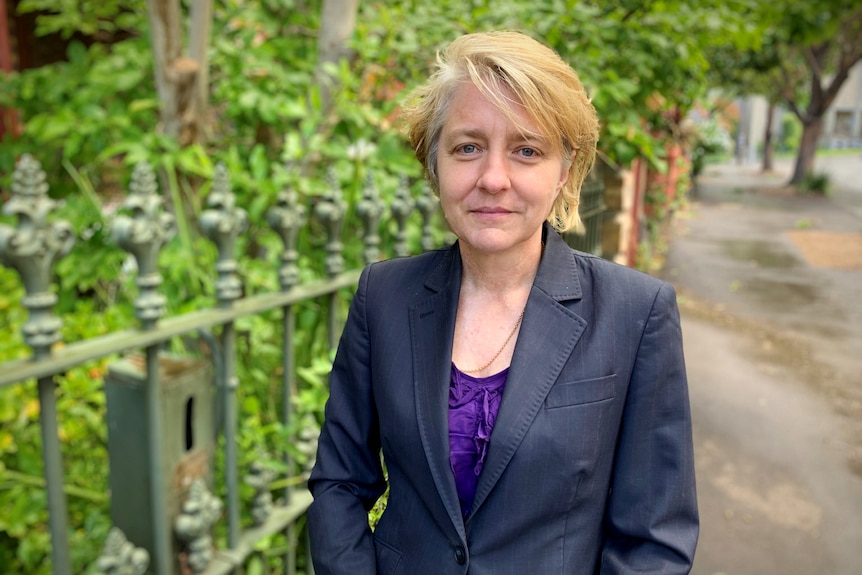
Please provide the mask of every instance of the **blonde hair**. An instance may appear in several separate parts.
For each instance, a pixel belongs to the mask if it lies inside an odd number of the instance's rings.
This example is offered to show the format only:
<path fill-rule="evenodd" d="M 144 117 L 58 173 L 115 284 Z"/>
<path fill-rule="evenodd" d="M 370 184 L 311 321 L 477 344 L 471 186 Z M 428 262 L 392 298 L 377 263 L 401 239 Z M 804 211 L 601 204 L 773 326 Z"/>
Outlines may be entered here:
<path fill-rule="evenodd" d="M 522 130 L 528 132 L 513 112 L 508 94 L 512 94 L 531 116 L 543 136 L 549 139 L 568 166 L 568 178 L 555 201 L 547 220 L 559 231 L 582 230 L 582 225 L 578 212 L 581 187 L 595 160 L 599 128 L 597 114 L 576 72 L 550 48 L 519 32 L 503 31 L 463 35 L 451 43 L 437 56 L 437 68 L 428 81 L 410 94 L 402 111 L 407 137 L 425 171 L 426 177 L 434 193 L 439 195 L 439 178 L 437 167 L 440 135 L 457 88 L 465 82 L 472 82 L 481 93 Z"/>

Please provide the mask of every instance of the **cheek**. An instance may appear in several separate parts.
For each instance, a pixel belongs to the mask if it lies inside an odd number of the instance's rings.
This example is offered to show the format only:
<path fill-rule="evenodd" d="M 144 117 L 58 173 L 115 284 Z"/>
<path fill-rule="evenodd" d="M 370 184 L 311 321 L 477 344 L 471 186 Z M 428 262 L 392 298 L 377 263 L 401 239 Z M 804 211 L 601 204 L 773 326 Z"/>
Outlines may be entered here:
<path fill-rule="evenodd" d="M 443 173 L 439 175 L 438 186 L 439 197 L 442 204 L 453 205 L 461 200 L 470 191 L 469 178 L 464 171 L 455 167 L 447 166 Z"/>
<path fill-rule="evenodd" d="M 451 191 L 444 179 L 439 182 L 438 199 L 443 216 L 448 220 L 450 213 L 455 202 L 452 196 Z"/>

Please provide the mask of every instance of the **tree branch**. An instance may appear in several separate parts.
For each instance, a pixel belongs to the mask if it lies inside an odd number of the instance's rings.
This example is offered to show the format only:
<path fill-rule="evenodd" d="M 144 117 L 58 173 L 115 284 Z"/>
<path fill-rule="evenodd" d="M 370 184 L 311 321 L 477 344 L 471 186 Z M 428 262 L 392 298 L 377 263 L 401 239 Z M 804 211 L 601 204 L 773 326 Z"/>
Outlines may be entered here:
<path fill-rule="evenodd" d="M 858 39 L 862 38 L 862 7 L 842 22 L 838 38 L 840 51 L 839 63 L 839 67 L 849 69 L 853 67 L 858 61 L 862 60 L 862 42 Z"/>
<path fill-rule="evenodd" d="M 826 44 L 805 46 L 802 49 L 804 58 L 810 69 L 818 81 L 818 83 L 823 74 L 822 61 L 824 52 L 823 48 Z"/>
<path fill-rule="evenodd" d="M 827 109 L 837 96 L 843 84 L 847 80 L 851 68 L 862 59 L 862 43 L 859 39 L 862 28 L 862 8 L 847 16 L 843 21 L 836 39 L 838 50 L 837 67 L 827 87 L 822 90 L 821 98 L 823 110 Z"/>
<path fill-rule="evenodd" d="M 633 8 L 632 8 L 621 18 L 620 23 L 624 23 L 644 8 L 643 6 L 638 6 Z"/>
<path fill-rule="evenodd" d="M 782 81 L 779 87 L 779 93 L 790 109 L 804 125 L 806 117 L 795 101 L 794 82 L 786 65 L 786 58 L 781 58 L 779 66 L 780 76 Z"/>

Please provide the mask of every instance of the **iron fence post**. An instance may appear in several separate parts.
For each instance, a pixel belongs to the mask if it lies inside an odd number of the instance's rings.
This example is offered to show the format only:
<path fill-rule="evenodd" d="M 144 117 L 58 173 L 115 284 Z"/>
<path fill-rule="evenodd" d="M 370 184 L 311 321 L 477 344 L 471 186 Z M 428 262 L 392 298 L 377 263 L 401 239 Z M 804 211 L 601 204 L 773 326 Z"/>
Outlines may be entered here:
<path fill-rule="evenodd" d="M 357 213 L 362 220 L 365 229 L 363 258 L 366 264 L 371 263 L 378 260 L 380 255 L 379 248 L 380 243 L 379 224 L 385 208 L 375 184 L 373 176 L 373 171 L 368 169 L 362 197 L 357 205 Z"/>
<path fill-rule="evenodd" d="M 400 179 L 398 188 L 390 207 L 392 215 L 396 222 L 397 229 L 395 237 L 394 248 L 394 253 L 396 257 L 406 257 L 409 253 L 409 249 L 406 236 L 406 223 L 408 218 L 415 206 L 415 203 L 410 195 L 408 179 L 403 175 Z"/>
<path fill-rule="evenodd" d="M 328 174 L 329 191 L 315 207 L 315 214 L 325 225 L 327 232 L 327 242 L 326 246 L 327 256 L 325 263 L 327 273 L 330 277 L 334 277 L 344 269 L 343 246 L 341 239 L 344 217 L 346 209 L 342 197 L 342 191 L 334 171 L 331 168 Z M 338 329 L 337 316 L 338 292 L 333 292 L 330 297 L 330 307 L 328 333 L 330 349 L 334 349 L 337 343 L 336 336 Z"/>
<path fill-rule="evenodd" d="M 426 186 L 425 191 L 416 201 L 416 206 L 422 217 L 422 225 L 421 246 L 424 251 L 428 251 L 434 248 L 434 242 L 432 234 L 432 217 L 439 201 Z"/>
<path fill-rule="evenodd" d="M 297 194 L 292 190 L 284 190 L 278 194 L 276 203 L 267 214 L 269 224 L 281 238 L 284 248 L 280 257 L 282 264 L 279 270 L 279 278 L 282 291 L 288 292 L 299 283 L 297 240 L 299 231 L 305 220 L 306 212 L 305 207 L 297 203 Z M 291 423 L 293 410 L 292 399 L 295 393 L 294 316 L 292 305 L 282 307 L 282 422 L 287 428 Z M 292 522 L 285 530 L 285 537 L 289 547 L 284 555 L 285 573 L 292 575 L 296 572 L 296 552 L 295 547 L 296 529 Z M 288 474 L 294 473 L 293 460 L 286 449 L 282 455 Z M 286 486 L 283 492 L 285 504 L 289 505 L 292 498 L 292 487 Z"/>
<path fill-rule="evenodd" d="M 158 253 L 175 232 L 175 219 L 169 214 L 161 212 L 162 200 L 159 196 L 155 173 L 148 164 L 140 163 L 135 167 L 130 184 L 130 193 L 124 205 L 129 215 L 120 215 L 114 220 L 113 233 L 118 245 L 133 255 L 138 266 L 137 283 L 140 292 L 134 303 L 136 315 L 143 330 L 153 330 L 166 311 L 166 297 L 157 291 L 163 280 L 158 271 Z M 164 473 L 162 451 L 162 421 L 161 414 L 162 394 L 159 364 L 159 345 L 155 344 L 146 348 L 146 384 L 145 388 L 150 462 L 150 482 L 153 519 L 153 539 L 154 565 L 158 574 L 171 573 L 171 534 L 168 527 L 166 495 L 163 480 Z"/>
<path fill-rule="evenodd" d="M 51 356 L 51 347 L 60 340 L 61 320 L 50 311 L 58 297 L 50 291 L 52 265 L 70 250 L 75 239 L 71 228 L 66 222 L 49 223 L 48 218 L 56 203 L 47 196 L 48 187 L 45 174 L 38 161 L 25 154 L 18 163 L 13 174 L 12 197 L 4 207 L 4 213 L 18 216 L 18 229 L 0 225 L 0 262 L 17 270 L 25 286 L 26 296 L 22 302 L 29 312 L 28 319 L 22 330 L 25 342 L 33 351 L 33 360 L 38 361 Z M 40 407 L 40 428 L 42 440 L 42 455 L 45 471 L 52 550 L 53 572 L 57 575 L 66 575 L 72 573 L 67 531 L 67 506 L 63 488 L 64 478 L 61 449 L 58 436 L 56 386 L 52 377 L 40 377 L 37 382 Z"/>
<path fill-rule="evenodd" d="M 242 294 L 242 285 L 237 275 L 238 265 L 235 258 L 235 245 L 237 236 L 248 228 L 247 212 L 236 206 L 236 201 L 231 189 L 227 170 L 223 164 L 219 164 L 215 171 L 213 187 L 207 201 L 208 209 L 201 215 L 201 227 L 204 233 L 218 247 L 216 294 L 220 308 L 229 308 Z M 239 382 L 236 376 L 236 336 L 234 322 L 225 323 L 221 335 L 223 362 L 223 369 L 219 375 L 219 385 L 223 392 L 225 426 L 225 472 L 227 488 L 228 548 L 235 549 L 239 543 L 240 533 L 240 517 L 237 436 L 237 416 L 236 393 Z"/>

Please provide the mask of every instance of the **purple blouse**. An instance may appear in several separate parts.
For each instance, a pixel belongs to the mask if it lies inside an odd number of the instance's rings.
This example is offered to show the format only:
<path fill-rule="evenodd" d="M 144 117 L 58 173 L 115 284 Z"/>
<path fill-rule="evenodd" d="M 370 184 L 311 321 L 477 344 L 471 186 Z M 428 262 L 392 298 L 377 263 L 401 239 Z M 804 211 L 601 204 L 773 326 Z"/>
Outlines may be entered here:
<path fill-rule="evenodd" d="M 451 373 L 448 420 L 449 428 L 450 461 L 453 472 L 462 513 L 465 517 L 471 510 L 476 491 L 478 480 L 483 467 L 490 437 L 500 407 L 503 391 L 507 378 L 508 368 L 489 377 L 477 378 L 461 372 L 453 363 Z"/>

